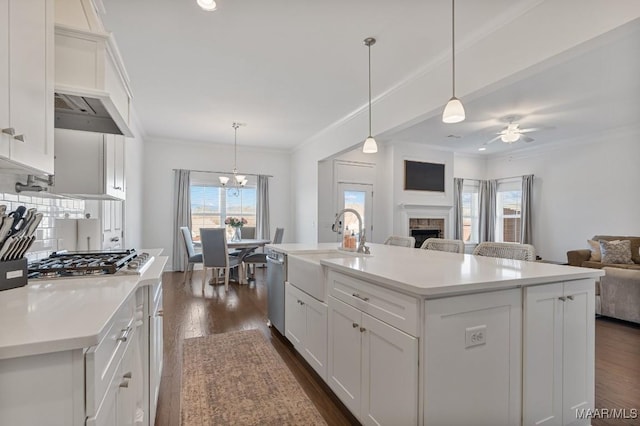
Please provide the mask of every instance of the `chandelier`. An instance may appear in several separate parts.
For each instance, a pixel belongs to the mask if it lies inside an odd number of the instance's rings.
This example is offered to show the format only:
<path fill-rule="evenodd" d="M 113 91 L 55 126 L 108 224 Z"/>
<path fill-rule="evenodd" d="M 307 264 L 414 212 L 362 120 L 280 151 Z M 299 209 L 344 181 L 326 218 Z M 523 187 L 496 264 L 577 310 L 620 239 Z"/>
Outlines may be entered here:
<path fill-rule="evenodd" d="M 246 124 L 234 122 L 232 126 L 234 129 L 234 166 L 232 171 L 233 177 L 231 180 L 228 176 L 219 176 L 220 184 L 228 190 L 229 195 L 236 196 L 240 195 L 240 189 L 244 187 L 248 182 L 245 175 L 238 174 L 237 165 L 237 131 L 240 126 L 244 126 Z"/>

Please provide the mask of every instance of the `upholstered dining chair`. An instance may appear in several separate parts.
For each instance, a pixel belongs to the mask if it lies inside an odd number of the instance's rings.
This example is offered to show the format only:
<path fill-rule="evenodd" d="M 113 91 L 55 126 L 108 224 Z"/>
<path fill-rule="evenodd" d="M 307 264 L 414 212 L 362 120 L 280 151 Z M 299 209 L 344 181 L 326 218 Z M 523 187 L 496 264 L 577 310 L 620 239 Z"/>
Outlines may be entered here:
<path fill-rule="evenodd" d="M 389 245 L 407 247 L 411 247 L 411 248 L 415 247 L 415 237 L 395 236 L 394 235 L 389 237 L 385 240 L 384 245 Z"/>
<path fill-rule="evenodd" d="M 464 253 L 465 246 L 463 241 L 455 239 L 432 238 L 428 238 L 422 243 L 421 249 L 433 250 L 440 251 L 456 253 Z"/>
<path fill-rule="evenodd" d="M 255 264 L 266 264 L 266 253 L 252 253 L 244 257 L 243 262 L 250 268 L 253 264 L 253 268 L 255 268 Z M 271 244 L 280 244 L 283 238 L 284 228 L 276 228 L 275 234 Z M 249 269 L 250 270 L 250 276 L 253 280 L 255 273 L 255 269 Z"/>
<path fill-rule="evenodd" d="M 185 268 L 184 274 L 184 278 L 185 284 L 187 281 L 187 276 L 189 275 L 189 281 L 193 274 L 194 265 L 203 262 L 203 257 L 201 253 L 196 253 L 194 247 L 191 231 L 188 227 L 180 227 L 180 229 L 185 246 L 186 255 L 187 259 L 187 264 Z"/>
<path fill-rule="evenodd" d="M 510 243 L 502 242 L 482 242 L 477 245 L 473 252 L 474 255 L 492 257 L 530 261 L 535 261 L 536 258 L 534 246 L 529 244 Z"/>
<path fill-rule="evenodd" d="M 242 239 L 255 239 L 256 232 L 256 228 L 255 227 L 243 226 L 241 229 L 241 233 Z"/>
<path fill-rule="evenodd" d="M 228 291 L 229 283 L 229 272 L 231 268 L 239 267 L 242 264 L 238 257 L 229 256 L 226 241 L 226 229 L 222 228 L 201 228 L 200 231 L 202 246 L 203 265 L 202 288 L 203 293 L 205 288 L 208 268 L 213 268 L 213 278 L 216 284 L 219 276 L 218 269 L 224 269 L 224 277 L 225 291 Z"/>

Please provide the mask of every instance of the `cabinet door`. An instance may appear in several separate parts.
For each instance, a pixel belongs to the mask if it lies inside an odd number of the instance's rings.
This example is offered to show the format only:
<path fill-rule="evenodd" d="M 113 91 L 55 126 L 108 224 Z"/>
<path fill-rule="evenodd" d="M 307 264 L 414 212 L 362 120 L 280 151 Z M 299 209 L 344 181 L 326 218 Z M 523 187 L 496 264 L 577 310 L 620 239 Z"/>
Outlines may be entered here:
<path fill-rule="evenodd" d="M 595 292 L 593 280 L 581 280 L 573 282 L 566 283 L 564 289 L 563 342 L 562 396 L 564 413 L 563 418 L 563 423 L 573 425 L 590 425 L 589 419 L 578 419 L 577 410 L 594 409 L 594 389 L 595 349 L 594 345 L 595 321 Z"/>
<path fill-rule="evenodd" d="M 301 353 L 303 352 L 304 346 L 306 324 L 306 309 L 300 297 L 300 291 L 294 287 L 289 283 L 286 283 L 285 296 L 285 335 L 293 344 L 296 349 Z"/>
<path fill-rule="evenodd" d="M 104 137 L 103 153 L 104 165 L 104 187 L 105 193 L 114 197 L 118 195 L 116 188 L 116 142 L 115 135 L 111 134 L 105 134 Z"/>
<path fill-rule="evenodd" d="M 307 295 L 304 299 L 305 304 L 306 322 L 305 320 L 306 327 L 303 356 L 319 375 L 326 381 L 327 369 L 327 305 Z"/>
<path fill-rule="evenodd" d="M 328 369 L 327 376 L 329 386 L 351 412 L 359 418 L 362 394 L 361 389 L 361 319 L 362 315 L 360 311 L 330 296 L 328 302 L 329 311 L 328 316 L 328 352 Z"/>
<path fill-rule="evenodd" d="M 523 424 L 528 425 L 563 425 L 562 418 L 562 398 L 563 332 L 563 283 L 556 283 L 547 285 L 529 287 L 525 289 L 523 335 Z"/>
<path fill-rule="evenodd" d="M 154 425 L 160 384 L 163 365 L 163 317 L 159 314 L 150 318 L 150 364 L 149 369 L 150 373 L 149 380 L 149 413 L 150 425 Z"/>
<path fill-rule="evenodd" d="M 10 156 L 12 160 L 36 169 L 52 174 L 54 167 L 53 134 L 53 111 L 54 107 L 53 92 L 53 2 L 45 0 L 9 0 L 9 107 L 11 124 L 17 135 L 12 139 Z"/>
<path fill-rule="evenodd" d="M 363 424 L 380 425 L 414 425 L 418 423 L 418 339 L 403 332 L 368 315 L 363 313 L 362 318 L 362 400 L 361 420 Z"/>
<path fill-rule="evenodd" d="M 125 199 L 125 137 L 122 135 L 114 135 L 114 189 L 119 199 Z"/>
<path fill-rule="evenodd" d="M 7 134 L 2 132 L 2 130 L 10 128 L 9 101 L 9 0 L 0 0 L 0 156 L 8 158 L 10 154 L 10 146 L 12 138 Z"/>

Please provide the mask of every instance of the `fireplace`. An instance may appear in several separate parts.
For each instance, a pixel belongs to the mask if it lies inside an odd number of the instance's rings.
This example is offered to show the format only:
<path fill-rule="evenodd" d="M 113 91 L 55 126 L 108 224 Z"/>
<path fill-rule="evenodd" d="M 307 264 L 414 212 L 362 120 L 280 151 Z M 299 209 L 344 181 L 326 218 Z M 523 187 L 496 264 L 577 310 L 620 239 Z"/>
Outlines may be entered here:
<path fill-rule="evenodd" d="M 420 248 L 426 239 L 431 238 L 441 238 L 441 232 L 436 229 L 413 229 L 409 232 L 411 232 L 411 236 L 415 238 L 415 247 Z"/>
<path fill-rule="evenodd" d="M 445 230 L 445 219 L 441 218 L 409 218 L 409 234 L 416 239 L 415 247 L 419 249 L 427 238 L 444 238 Z"/>

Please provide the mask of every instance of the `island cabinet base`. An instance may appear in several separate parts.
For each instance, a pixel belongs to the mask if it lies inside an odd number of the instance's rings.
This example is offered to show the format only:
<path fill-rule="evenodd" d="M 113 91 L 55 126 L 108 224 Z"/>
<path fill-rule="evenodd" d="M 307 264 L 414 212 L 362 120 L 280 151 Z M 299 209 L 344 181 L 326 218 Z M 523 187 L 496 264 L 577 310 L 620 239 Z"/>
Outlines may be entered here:
<path fill-rule="evenodd" d="M 522 289 L 513 289 L 430 300 L 425 300 L 425 331 L 422 345 L 423 349 L 423 424 L 428 425 L 517 425 L 521 423 L 521 366 Z"/>

